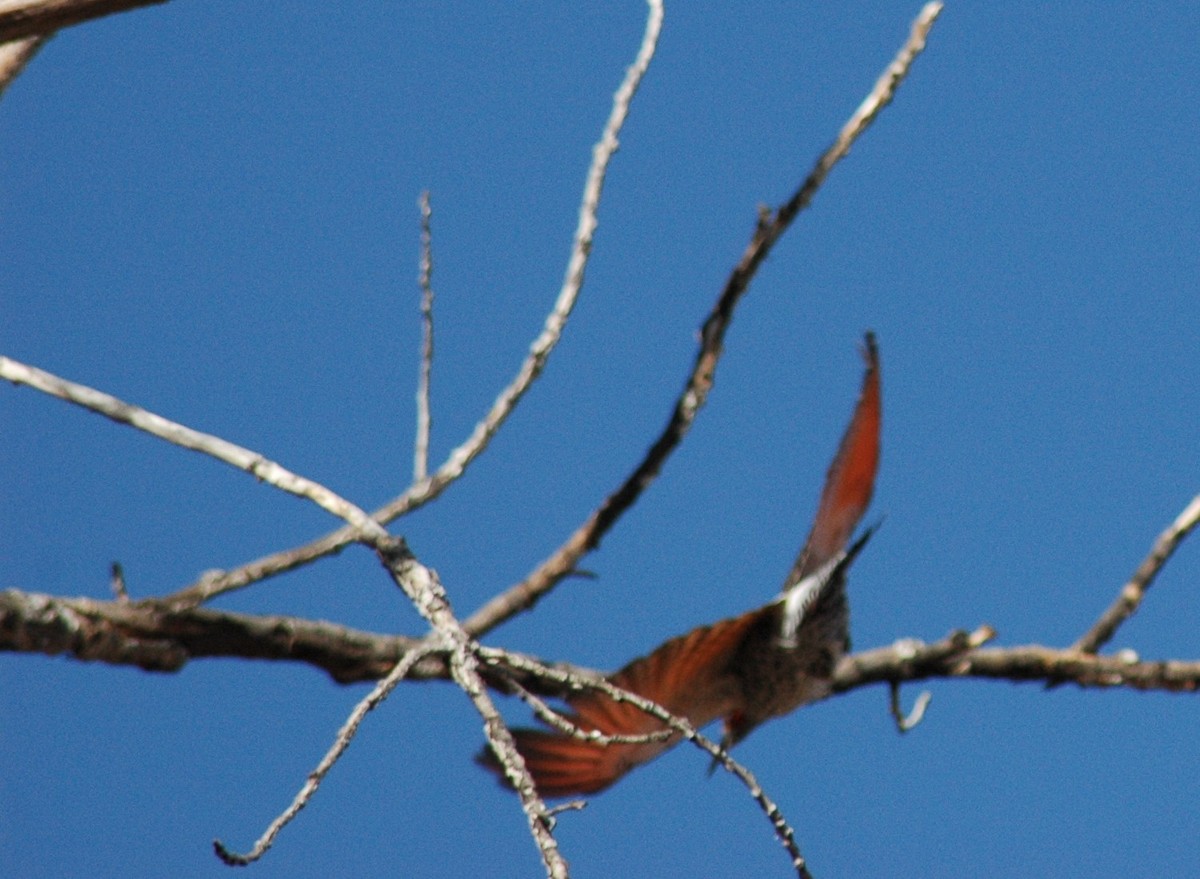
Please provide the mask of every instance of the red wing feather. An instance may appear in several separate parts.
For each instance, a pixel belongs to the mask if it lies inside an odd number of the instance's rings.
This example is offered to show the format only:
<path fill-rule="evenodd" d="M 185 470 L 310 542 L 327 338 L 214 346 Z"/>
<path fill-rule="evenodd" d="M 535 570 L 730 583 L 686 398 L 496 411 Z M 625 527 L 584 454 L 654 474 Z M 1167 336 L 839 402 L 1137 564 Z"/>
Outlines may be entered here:
<path fill-rule="evenodd" d="M 729 666 L 750 629 L 769 606 L 698 629 L 664 643 L 651 654 L 633 661 L 609 678 L 613 684 L 642 696 L 701 727 L 720 717 L 738 717 L 745 711 L 744 696 Z M 867 333 L 865 348 L 866 372 L 858 405 L 827 475 L 814 525 L 786 585 L 792 586 L 842 552 L 870 500 L 879 457 L 880 407 L 879 360 L 874 335 Z M 556 731 L 519 729 L 513 735 L 541 794 L 551 797 L 593 793 L 607 788 L 631 769 L 655 757 L 678 742 L 678 735 L 659 742 L 602 745 L 577 739 Z M 615 701 L 593 690 L 567 700 L 574 713 L 569 718 L 583 729 L 609 734 L 636 735 L 664 729 L 664 724 L 629 703 Z M 499 773 L 499 765 L 492 754 L 481 755 L 481 763 Z"/>
<path fill-rule="evenodd" d="M 649 655 L 635 660 L 609 678 L 613 684 L 651 700 L 700 727 L 737 709 L 738 692 L 728 674 L 728 664 L 760 610 L 703 627 L 666 642 Z M 600 744 L 583 741 L 555 731 L 517 729 L 513 735 L 541 794 L 551 797 L 593 793 L 605 789 L 636 766 L 649 761 L 678 742 L 678 736 L 657 742 Z M 588 691 L 569 700 L 574 713 L 568 717 L 581 728 L 606 734 L 637 735 L 664 729 L 665 724 L 631 704 L 615 701 L 596 691 Z M 494 758 L 484 757 L 484 764 L 498 771 Z"/>
<path fill-rule="evenodd" d="M 867 367 L 859 400 L 853 416 L 829 469 L 812 529 L 785 585 L 786 589 L 821 567 L 843 550 L 870 501 L 880 455 L 881 403 L 878 351 L 874 334 L 866 333 L 864 355 Z"/>

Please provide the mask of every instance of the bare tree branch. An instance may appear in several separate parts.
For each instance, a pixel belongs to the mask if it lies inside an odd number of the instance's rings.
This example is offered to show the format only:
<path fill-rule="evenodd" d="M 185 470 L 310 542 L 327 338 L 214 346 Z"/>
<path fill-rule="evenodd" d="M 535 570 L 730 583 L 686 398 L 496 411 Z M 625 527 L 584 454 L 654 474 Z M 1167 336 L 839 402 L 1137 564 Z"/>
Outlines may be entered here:
<path fill-rule="evenodd" d="M 213 435 L 197 431 L 95 389 L 66 380 L 47 372 L 0 355 L 0 378 L 30 387 L 87 409 L 183 448 L 199 452 L 252 475 L 278 489 L 309 500 L 351 525 L 353 534 L 361 530 L 365 536 L 383 536 L 386 532 L 360 509 L 318 483 L 298 475 L 250 450 Z"/>
<path fill-rule="evenodd" d="M 1159 572 L 1182 541 L 1200 521 L 1200 495 L 1197 495 L 1172 523 L 1156 539 L 1149 554 L 1139 566 L 1113 603 L 1089 630 L 1073 645 L 1073 649 L 1086 653 L 1094 653 L 1111 639 L 1121 624 L 1135 613 L 1149 588 Z"/>
<path fill-rule="evenodd" d="M 7 88 L 51 36 L 50 35 L 28 37 L 0 45 L 0 98 L 2 98 Z"/>
<path fill-rule="evenodd" d="M 323 670 L 339 683 L 373 681 L 383 677 L 418 640 L 355 630 L 328 622 L 283 616 L 258 616 L 196 608 L 174 608 L 151 602 L 104 601 L 7 590 L 0 592 L 0 651 L 66 655 L 78 660 L 137 667 L 148 671 L 177 672 L 191 660 L 220 657 L 299 662 Z M 437 663 L 439 677 L 445 677 L 445 661 Z"/>
<path fill-rule="evenodd" d="M 41 35 L 47 35 L 61 28 L 78 24 L 111 14 L 166 2 L 166 0 L 0 0 L 0 43 Z"/>
<path fill-rule="evenodd" d="M 1145 691 L 1194 692 L 1200 689 L 1200 661 L 1142 661 L 1130 650 L 1112 658 L 1082 653 L 1071 648 L 1057 649 L 1040 645 L 1029 645 L 1006 648 L 985 648 L 978 646 L 994 634 L 986 625 L 972 633 L 957 631 L 932 644 L 910 641 L 853 654 L 839 661 L 833 677 L 833 693 L 840 693 L 872 684 L 947 678 L 985 678 L 1015 682 L 1072 683 L 1085 688 L 1123 687 Z"/>
<path fill-rule="evenodd" d="M 475 644 L 455 618 L 436 574 L 416 561 L 402 539 L 390 537 L 381 524 L 349 501 L 245 448 L 189 428 L 95 390 L 6 358 L 0 358 L 0 377 L 57 396 L 182 447 L 198 451 L 250 473 L 277 488 L 307 498 L 345 521 L 349 527 L 338 532 L 343 542 L 359 541 L 374 549 L 391 576 L 434 629 L 433 641 L 422 645 L 421 654 L 442 646 L 451 679 L 466 693 L 483 720 L 490 748 L 505 759 L 508 775 L 517 791 L 549 877 L 569 875 L 552 834 L 553 816 L 545 806 L 482 679 Z M 432 478 L 419 479 L 430 498 L 439 475 L 446 485 L 481 451 L 543 369 L 581 290 L 608 161 L 617 149 L 617 137 L 636 89 L 652 58 L 663 18 L 661 0 L 650 0 L 646 31 L 638 54 L 614 100 L 613 110 L 596 150 L 585 188 L 578 228 L 563 287 L 543 329 L 513 382 L 505 389 L 471 437 Z M 339 741 L 288 809 L 275 820 L 248 855 L 237 855 L 215 842 L 215 851 L 228 864 L 245 864 L 262 856 L 278 832 L 306 803 L 361 719 L 357 711 Z M 379 699 L 413 666 L 403 659 L 393 670 Z M 427 443 L 427 418 L 418 438 L 417 465 L 419 478 L 425 469 L 420 446 Z M 207 598 L 230 584 L 216 584 L 213 578 L 201 582 Z M 26 637 L 28 632 L 6 621 L 4 627 Z M 182 662 L 179 653 L 166 658 L 167 664 Z M 428 383 L 422 382 L 423 398 Z"/>
<path fill-rule="evenodd" d="M 602 734 L 597 729 L 586 730 L 574 723 L 563 713 L 554 709 L 543 699 L 524 687 L 511 676 L 505 675 L 505 682 L 521 700 L 530 707 L 534 715 L 550 726 L 573 738 L 601 745 L 620 744 L 639 744 L 662 741 L 672 737 L 674 733 L 669 729 L 640 734 Z M 499 671 L 503 666 L 495 666 Z"/>
<path fill-rule="evenodd" d="M 414 450 L 414 462 L 413 481 L 418 483 L 427 477 L 431 421 L 430 406 L 430 383 L 434 346 L 432 270 L 433 271 L 431 222 L 432 211 L 429 192 L 425 190 L 420 197 L 419 204 L 421 215 L 421 253 L 419 265 L 419 285 L 421 292 L 422 342 L 416 400 L 417 422 Z"/>
<path fill-rule="evenodd" d="M 402 539 L 393 537 L 361 509 L 320 484 L 296 474 L 254 452 L 211 435 L 201 433 L 103 393 L 0 356 L 0 377 L 38 389 L 143 431 L 178 446 L 200 452 L 249 473 L 278 489 L 303 497 L 346 521 L 356 533 L 357 540 L 373 548 L 393 579 L 432 627 L 440 641 L 448 646 L 450 677 L 466 693 L 483 719 L 488 741 L 499 753 L 516 752 L 515 746 L 479 675 L 475 646 L 451 611 L 447 597 L 436 576 L 413 557 Z M 518 755 L 511 773 L 549 877 L 565 877 L 568 871 L 550 831 L 553 821 Z M 266 850 L 278 829 L 291 818 L 285 813 L 260 841 Z M 241 861 L 218 844 L 217 854 L 230 856 L 233 865 Z"/>
<path fill-rule="evenodd" d="M 898 731 L 902 734 L 909 732 L 921 722 L 932 698 L 930 691 L 922 691 L 918 696 L 911 711 L 905 714 L 900 706 L 900 682 L 890 681 L 889 710 L 896 724 Z"/>
<path fill-rule="evenodd" d="M 407 490 L 371 515 L 381 524 L 388 523 L 438 497 L 485 448 L 540 373 L 560 337 L 581 290 L 597 221 L 597 214 L 608 166 L 618 147 L 618 137 L 642 79 L 654 55 L 663 17 L 662 0 L 648 0 L 649 12 L 641 46 L 613 100 L 613 108 L 594 151 L 584 188 L 577 227 L 563 285 L 556 301 L 515 378 L 501 393 L 467 440 L 455 449 L 434 474 L 410 486 Z M 354 540 L 353 532 L 341 528 L 303 546 L 281 551 L 196 582 L 163 600 L 176 604 L 189 605 L 204 603 L 214 597 L 291 570 L 322 557 L 337 552 Z"/>
<path fill-rule="evenodd" d="M 129 598 L 125 581 L 123 568 L 119 562 L 113 562 L 110 571 L 110 584 L 115 597 L 118 602 L 127 603 Z"/>
<path fill-rule="evenodd" d="M 789 227 L 799 212 L 808 206 L 833 167 L 848 154 L 852 145 L 891 99 L 924 45 L 929 31 L 942 8 L 941 2 L 927 3 L 912 26 L 911 35 L 860 106 L 843 127 L 833 145 L 820 156 L 814 168 L 792 197 L 773 213 L 761 216 L 751 239 L 701 329 L 699 349 L 692 369 L 663 431 L 634 470 L 557 550 L 521 581 L 490 600 L 466 620 L 465 627 L 474 637 L 483 634 L 517 613 L 529 608 L 573 571 L 583 556 L 598 547 L 605 534 L 655 479 L 667 459 L 685 437 L 713 386 L 716 367 L 723 350 L 723 342 L 735 308 L 775 243 Z"/>
<path fill-rule="evenodd" d="M 367 632 L 326 622 L 286 616 L 256 616 L 199 608 L 177 608 L 150 602 L 124 602 L 54 596 L 11 589 L 0 592 L 0 652 L 41 653 L 160 672 L 178 672 L 191 660 L 217 657 L 296 662 L 320 669 L 342 684 L 379 680 L 421 639 Z M 877 684 L 934 679 L 978 678 L 1037 683 L 1071 683 L 1084 688 L 1123 687 L 1145 691 L 1194 692 L 1200 689 L 1200 660 L 1141 660 L 1127 651 L 1111 657 L 1086 654 L 1073 649 L 1030 645 L 1006 648 L 980 649 L 994 633 L 986 626 L 971 634 L 960 631 L 929 644 L 912 639 L 848 655 L 836 666 L 832 686 L 835 694 Z M 435 653 L 423 659 L 408 680 L 447 679 L 445 657 Z M 549 681 L 531 678 L 509 670 L 519 684 L 541 696 L 561 697 L 570 691 Z M 573 675 L 598 677 L 599 672 L 565 663 L 554 663 L 523 657 Z M 488 677 L 490 684 L 504 690 L 504 679 Z"/>
<path fill-rule="evenodd" d="M 231 851 L 218 839 L 213 842 L 215 854 L 227 865 L 244 866 L 260 859 L 272 845 L 276 836 L 308 803 L 329 771 L 346 750 L 365 716 L 382 702 L 421 659 L 434 649 L 432 645 L 422 644 L 409 651 L 362 701 L 357 704 L 335 737 L 335 741 L 290 804 L 268 827 L 249 852 L 242 854 Z"/>
<path fill-rule="evenodd" d="M 31 387 L 245 471 L 274 487 L 312 501 L 348 524 L 316 541 L 204 578 L 166 599 L 130 602 L 118 564 L 112 570 L 114 601 L 55 597 L 12 590 L 0 593 L 0 651 L 58 654 L 157 671 L 177 671 L 193 658 L 220 656 L 300 662 L 325 670 L 339 682 L 375 680 L 378 685 L 352 710 L 329 750 L 293 799 L 246 854 L 236 854 L 215 840 L 215 851 L 227 864 L 247 864 L 263 856 L 280 832 L 308 803 L 365 718 L 402 680 L 451 679 L 462 689 L 484 722 L 485 734 L 520 799 L 548 876 L 567 877 L 567 868 L 553 835 L 555 812 L 542 801 L 487 688 L 515 692 L 548 722 L 570 734 L 597 741 L 628 742 L 680 735 L 705 750 L 742 781 L 769 819 L 800 877 L 810 876 L 792 829 L 751 773 L 687 722 L 645 699 L 615 687 L 597 672 L 480 646 L 473 638 L 527 608 L 569 575 L 653 481 L 688 432 L 709 394 L 734 311 L 772 247 L 810 203 L 828 175 L 894 95 L 912 65 L 942 7 L 929 2 L 914 23 L 908 40 L 797 190 L 777 209 L 765 212 L 701 329 L 699 351 L 663 431 L 627 478 L 556 551 L 519 583 L 496 596 L 461 624 L 436 573 L 418 562 L 403 541 L 385 532 L 383 525 L 440 495 L 484 449 L 544 369 L 581 292 L 607 170 L 632 101 L 654 53 L 663 18 L 662 0 L 648 0 L 649 12 L 639 52 L 619 88 L 589 169 L 568 264 L 560 292 L 524 362 L 471 434 L 431 476 L 427 471 L 430 428 L 429 387 L 433 353 L 430 212 L 428 193 L 422 197 L 421 305 L 423 328 L 413 482 L 405 492 L 371 515 L 324 487 L 250 450 L 6 357 L 0 357 L 0 378 Z M 1200 691 L 1200 661 L 1144 661 L 1131 651 L 1103 657 L 1096 653 L 1138 608 L 1153 581 L 1184 537 L 1200 522 L 1199 495 L 1161 535 L 1114 603 L 1072 647 L 1060 649 L 1037 645 L 988 647 L 995 634 L 987 625 L 928 644 L 910 640 L 844 657 L 834 672 L 833 693 L 884 683 L 890 687 L 892 712 L 902 733 L 919 722 L 929 700 L 923 692 L 908 717 L 899 708 L 900 683 L 935 678 L 974 678 L 1176 692 Z M 424 640 L 364 632 L 327 623 L 280 616 L 258 617 L 199 608 L 207 600 L 338 551 L 354 541 L 368 546 L 433 630 Z M 0 93 L 54 28 L 163 0 L 0 0 L 0 44 L 0 70 Z M 581 687 L 593 687 L 659 718 L 669 730 L 640 736 L 603 736 L 580 729 L 548 706 L 540 697 L 564 695 Z"/>
<path fill-rule="evenodd" d="M 574 690 L 595 688 L 617 703 L 626 702 L 662 722 L 677 734 L 707 753 L 720 765 L 739 779 L 770 821 L 780 842 L 788 853 L 799 879 L 812 879 L 805 860 L 796 843 L 794 830 L 748 768 L 733 759 L 725 749 L 699 732 L 687 719 L 671 713 L 659 704 L 587 672 L 581 675 L 499 650 L 481 648 L 479 654 L 482 661 L 495 667 L 520 671 Z M 612 742 L 624 737 L 609 737 Z M 589 734 L 583 733 L 583 738 L 590 738 Z"/>
<path fill-rule="evenodd" d="M 448 648 L 450 677 L 466 694 L 484 721 L 484 730 L 489 746 L 505 759 L 509 778 L 518 794 L 531 834 L 537 844 L 549 879 L 565 879 L 569 871 L 552 834 L 554 819 L 543 801 L 504 721 L 486 689 L 481 672 L 479 656 L 480 646 L 469 637 L 453 614 L 446 594 L 436 574 L 419 563 L 399 538 L 389 538 L 376 544 L 379 555 L 397 585 L 408 595 L 424 618 L 431 624 L 440 642 Z"/>

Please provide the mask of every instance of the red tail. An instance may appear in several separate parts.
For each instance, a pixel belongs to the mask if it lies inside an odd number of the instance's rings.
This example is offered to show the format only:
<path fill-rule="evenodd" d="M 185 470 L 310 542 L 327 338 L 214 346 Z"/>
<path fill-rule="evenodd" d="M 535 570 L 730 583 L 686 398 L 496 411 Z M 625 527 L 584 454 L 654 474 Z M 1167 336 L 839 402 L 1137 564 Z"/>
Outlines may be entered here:
<path fill-rule="evenodd" d="M 701 727 L 729 713 L 736 705 L 736 693 L 727 672 L 728 661 L 759 612 L 753 612 L 690 632 L 665 643 L 648 656 L 639 658 L 609 678 L 612 684 L 656 702 L 675 715 L 687 718 L 693 726 Z M 602 745 L 550 731 L 518 729 L 512 733 L 542 796 L 553 797 L 593 793 L 607 788 L 633 768 L 650 760 L 677 743 L 679 737 L 638 744 L 616 743 Z M 665 724 L 629 703 L 618 703 L 603 694 L 591 690 L 569 700 L 573 713 L 567 718 L 585 732 L 595 730 L 607 735 L 639 735 L 666 729 Z M 489 751 L 481 762 L 493 769 L 499 769 Z"/>
<path fill-rule="evenodd" d="M 880 454 L 881 402 L 878 351 L 874 334 L 869 332 L 865 336 L 864 358 L 867 368 L 856 410 L 828 471 L 812 529 L 785 584 L 786 589 L 821 567 L 843 550 L 870 502 Z"/>
<path fill-rule="evenodd" d="M 808 672 L 809 655 L 823 655 L 820 665 L 828 675 L 828 651 L 820 644 L 780 648 L 773 621 L 782 613 L 779 600 L 760 608 L 669 640 L 647 656 L 635 660 L 609 678 L 613 684 L 651 700 L 699 728 L 719 718 L 742 723 L 739 739 L 759 722 L 819 696 L 812 682 L 800 679 Z M 813 528 L 787 582 L 789 588 L 841 553 L 870 501 L 879 456 L 880 396 L 878 353 L 873 334 L 867 333 L 865 355 L 867 370 L 856 410 L 827 475 Z M 658 742 L 600 745 L 553 731 L 514 729 L 515 741 L 542 795 L 550 797 L 592 793 L 605 789 L 635 767 L 650 760 L 679 741 L 677 736 Z M 609 735 L 637 735 L 663 730 L 666 725 L 632 705 L 617 702 L 593 690 L 567 700 L 573 712 L 567 718 L 581 729 Z M 784 675 L 780 688 L 749 680 L 759 660 L 769 666 L 765 674 Z M 498 762 L 486 751 L 480 762 L 498 772 Z M 765 654 L 770 651 L 784 651 L 783 661 Z"/>

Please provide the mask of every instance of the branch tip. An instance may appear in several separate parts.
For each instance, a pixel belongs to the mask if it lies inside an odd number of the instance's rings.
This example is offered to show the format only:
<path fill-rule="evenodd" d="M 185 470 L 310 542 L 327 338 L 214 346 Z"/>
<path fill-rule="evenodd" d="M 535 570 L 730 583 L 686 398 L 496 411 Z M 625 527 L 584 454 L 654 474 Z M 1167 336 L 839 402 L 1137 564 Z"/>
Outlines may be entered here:
<path fill-rule="evenodd" d="M 922 691 L 918 696 L 911 711 L 906 715 L 902 710 L 900 703 L 900 682 L 891 680 L 889 706 L 890 712 L 895 721 L 898 732 L 903 735 L 916 727 L 923 719 L 927 708 L 932 698 L 932 694 L 928 691 Z"/>
<path fill-rule="evenodd" d="M 113 593 L 117 601 L 123 603 L 129 602 L 129 597 L 124 576 L 123 568 L 120 562 L 115 561 L 111 563 L 110 572 L 110 582 Z"/>

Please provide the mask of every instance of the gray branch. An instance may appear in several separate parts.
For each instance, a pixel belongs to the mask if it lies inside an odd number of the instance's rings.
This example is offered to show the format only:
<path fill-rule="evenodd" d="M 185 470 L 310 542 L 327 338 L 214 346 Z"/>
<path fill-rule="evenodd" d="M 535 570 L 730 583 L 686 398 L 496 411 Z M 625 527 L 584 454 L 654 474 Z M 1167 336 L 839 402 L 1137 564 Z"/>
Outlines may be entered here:
<path fill-rule="evenodd" d="M 168 673 L 181 670 L 190 660 L 220 657 L 301 663 L 323 671 L 342 684 L 382 679 L 421 639 L 363 631 L 327 622 L 287 616 L 257 616 L 199 608 L 177 608 L 148 601 L 127 603 L 8 590 L 0 593 L 0 652 L 39 653 Z M 958 631 L 930 644 L 909 640 L 852 654 L 841 661 L 834 674 L 835 694 L 872 685 L 934 679 L 988 679 L 1045 684 L 1072 684 L 1087 688 L 1122 687 L 1144 691 L 1195 692 L 1200 689 L 1200 660 L 1143 660 L 1128 650 L 1105 656 L 1040 645 L 985 647 L 992 630 L 982 626 L 973 633 Z M 540 696 L 560 696 L 564 691 L 560 683 L 535 677 L 513 666 L 504 673 Z M 444 653 L 427 656 L 408 676 L 408 680 L 447 679 L 449 675 Z M 595 670 L 560 663 L 549 665 L 561 671 L 595 677 Z M 482 670 L 484 676 L 493 686 L 504 687 Z"/>

